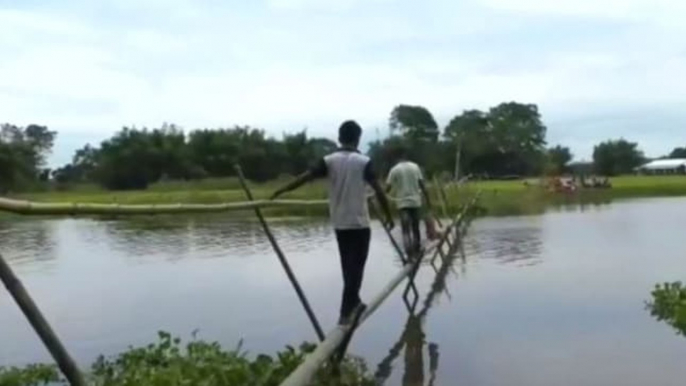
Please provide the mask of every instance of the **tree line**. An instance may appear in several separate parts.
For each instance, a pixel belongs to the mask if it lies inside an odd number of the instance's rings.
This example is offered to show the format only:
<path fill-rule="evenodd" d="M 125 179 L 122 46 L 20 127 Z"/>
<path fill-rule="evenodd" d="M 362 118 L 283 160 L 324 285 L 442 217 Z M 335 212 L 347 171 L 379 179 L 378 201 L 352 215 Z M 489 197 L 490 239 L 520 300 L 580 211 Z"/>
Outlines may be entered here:
<path fill-rule="evenodd" d="M 52 149 L 57 134 L 44 126 L 33 124 L 23 127 L 5 124 L 0 126 L 0 188 L 3 192 L 25 190 L 48 181 L 63 185 L 83 183 L 96 183 L 110 190 L 144 189 L 150 184 L 164 179 L 185 180 L 235 176 L 234 164 L 239 163 L 250 180 L 261 182 L 276 178 L 283 174 L 294 175 L 304 171 L 316 160 L 338 147 L 335 142 L 326 138 L 308 136 L 306 130 L 276 138 L 267 135 L 264 130 L 244 126 L 186 131 L 170 123 L 154 129 L 125 127 L 96 146 L 86 145 L 75 152 L 70 163 L 53 170 L 46 169 L 46 158 Z M 379 173 L 383 174 L 392 166 L 401 150 L 407 150 L 411 158 L 420 164 L 428 175 L 449 178 L 467 175 L 485 178 L 509 178 L 559 174 L 580 171 L 610 176 L 629 173 L 647 160 L 637 143 L 622 138 L 603 141 L 593 148 L 593 162 L 584 169 L 574 168 L 572 151 L 563 145 L 549 146 L 546 140 L 547 128 L 536 105 L 507 101 L 484 111 L 475 109 L 462 111 L 441 128 L 430 111 L 422 106 L 398 105 L 391 112 L 388 122 L 389 137 L 370 142 L 367 150 Z M 686 147 L 678 147 L 663 158 L 686 158 Z"/>

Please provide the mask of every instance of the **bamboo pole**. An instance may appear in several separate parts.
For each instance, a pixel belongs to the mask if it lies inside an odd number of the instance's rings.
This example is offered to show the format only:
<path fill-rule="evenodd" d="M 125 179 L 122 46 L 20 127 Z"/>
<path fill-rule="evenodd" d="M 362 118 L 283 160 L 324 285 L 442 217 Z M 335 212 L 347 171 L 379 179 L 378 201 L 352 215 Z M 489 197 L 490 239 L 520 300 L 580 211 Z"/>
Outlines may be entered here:
<path fill-rule="evenodd" d="M 440 184 L 437 177 L 433 177 L 433 181 L 436 188 L 436 196 L 437 196 L 439 200 L 441 205 L 444 218 L 449 218 L 447 207 L 447 201 L 444 193 L 443 188 Z"/>
<path fill-rule="evenodd" d="M 210 213 L 272 207 L 287 207 L 298 206 L 309 207 L 323 206 L 327 204 L 327 200 L 257 200 L 246 202 L 236 202 L 209 204 L 178 203 L 174 204 L 123 204 L 77 203 L 73 202 L 55 203 L 38 202 L 0 198 L 0 211 L 8 212 L 23 215 L 65 215 L 69 216 L 98 215 L 142 215 L 165 214 Z"/>
<path fill-rule="evenodd" d="M 307 299 L 284 254 L 278 244 L 261 212 L 260 207 L 255 207 L 254 210 L 257 217 L 262 226 L 265 233 L 281 264 L 296 292 L 300 301 L 308 316 L 320 341 L 323 341 L 325 336 L 321 327 Z M 245 180 L 242 170 L 239 165 L 235 165 L 236 170 L 242 187 L 244 190 L 248 200 L 253 201 L 253 196 Z"/>
<path fill-rule="evenodd" d="M 406 264 L 408 260 L 398 243 L 393 236 L 391 232 L 385 225 L 382 221 L 382 227 L 387 235 L 403 264 Z M 376 207 L 374 201 L 370 197 L 369 202 L 369 206 L 371 210 L 373 215 L 380 219 L 380 214 Z"/>
<path fill-rule="evenodd" d="M 76 364 L 58 338 L 21 282 L 0 254 L 0 278 L 7 289 L 15 301 L 58 365 L 60 369 L 72 386 L 86 386 L 85 381 Z"/>

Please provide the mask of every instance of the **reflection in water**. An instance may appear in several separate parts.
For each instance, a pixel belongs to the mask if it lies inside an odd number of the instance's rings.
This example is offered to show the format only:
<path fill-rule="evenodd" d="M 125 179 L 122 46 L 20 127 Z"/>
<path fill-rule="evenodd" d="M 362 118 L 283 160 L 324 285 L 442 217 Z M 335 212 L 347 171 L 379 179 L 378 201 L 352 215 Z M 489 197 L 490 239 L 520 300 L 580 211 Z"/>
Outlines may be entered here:
<path fill-rule="evenodd" d="M 179 222 L 177 218 L 163 217 L 139 218 L 107 222 L 104 227 L 89 227 L 86 231 L 91 233 L 88 237 L 93 242 L 104 241 L 108 247 L 124 255 L 141 262 L 150 259 L 165 259 L 173 261 L 191 258 L 223 258 L 226 254 L 221 250 L 230 249 L 238 257 L 272 253 L 262 230 L 249 221 L 239 222 L 226 218 L 222 219 L 215 216 L 208 216 L 196 218 L 185 218 Z M 284 249 L 297 249 L 303 253 L 319 249 L 321 244 L 327 241 L 321 234 L 326 231 L 325 222 L 300 221 L 290 221 L 287 225 L 276 222 L 271 226 Z"/>
<path fill-rule="evenodd" d="M 541 254 L 543 242 L 542 239 L 542 230 L 540 224 L 529 224 L 523 225 L 521 220 L 510 220 L 502 219 L 498 225 L 483 229 L 479 232 L 468 239 L 467 244 L 469 255 L 478 258 L 489 259 L 493 259 L 503 264 L 511 264 L 515 263 L 522 266 L 527 266 L 539 264 L 542 260 Z"/>
<path fill-rule="evenodd" d="M 9 263 L 18 266 L 31 266 L 31 269 L 43 270 L 50 266 L 48 263 L 56 258 L 55 251 L 55 247 L 57 243 L 57 237 L 55 237 L 55 231 L 57 227 L 55 221 L 18 221 L 0 221 L 0 252 L 4 252 L 5 257 Z"/>
<path fill-rule="evenodd" d="M 392 372 L 392 363 L 400 354 L 401 350 L 405 347 L 403 386 L 419 386 L 424 385 L 424 356 L 425 334 L 423 330 L 423 326 L 429 311 L 440 293 L 444 292 L 449 296 L 446 286 L 446 280 L 449 273 L 453 271 L 453 264 L 457 257 L 463 257 L 464 253 L 460 245 L 457 253 L 451 253 L 446 256 L 436 274 L 430 290 L 425 299 L 421 310 L 416 312 L 415 308 L 407 303 L 409 313 L 404 330 L 399 339 L 391 348 L 388 355 L 379 363 L 375 376 L 378 384 L 385 384 Z M 429 386 L 435 382 L 439 356 L 438 344 L 431 341 L 428 345 L 429 363 Z M 410 278 L 408 286 L 414 285 L 414 278 Z"/>

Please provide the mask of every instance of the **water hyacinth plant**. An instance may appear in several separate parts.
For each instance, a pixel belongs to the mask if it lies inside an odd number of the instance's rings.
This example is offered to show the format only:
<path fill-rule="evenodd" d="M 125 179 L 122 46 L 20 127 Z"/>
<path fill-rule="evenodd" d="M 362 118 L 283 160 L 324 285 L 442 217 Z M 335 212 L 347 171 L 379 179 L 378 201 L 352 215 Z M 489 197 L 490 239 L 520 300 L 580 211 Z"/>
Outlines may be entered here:
<path fill-rule="evenodd" d="M 652 301 L 647 303 L 647 307 L 655 318 L 660 321 L 664 321 L 675 329 L 677 333 L 686 336 L 686 287 L 681 282 L 677 281 L 678 282 L 658 284 L 652 292 Z"/>
<path fill-rule="evenodd" d="M 169 333 L 160 331 L 157 342 L 143 347 L 131 348 L 124 352 L 113 357 L 100 356 L 92 366 L 91 371 L 87 376 L 89 385 L 100 386 L 135 386 L 144 385 L 159 386 L 166 385 L 221 386 L 276 386 L 288 376 L 303 361 L 306 354 L 314 350 L 314 344 L 304 343 L 296 349 L 290 346 L 272 356 L 262 354 L 252 358 L 240 346 L 232 350 L 226 351 L 216 342 L 211 343 L 194 339 L 184 345 L 180 339 L 172 337 Z M 332 371 L 331 364 L 321 368 L 315 378 L 313 384 L 320 385 L 335 385 L 374 386 L 373 376 L 369 372 L 362 358 L 348 356 L 341 363 L 337 372 Z M 31 365 L 24 368 L 0 368 L 0 386 L 34 386 L 63 385 L 67 384 L 54 365 Z"/>

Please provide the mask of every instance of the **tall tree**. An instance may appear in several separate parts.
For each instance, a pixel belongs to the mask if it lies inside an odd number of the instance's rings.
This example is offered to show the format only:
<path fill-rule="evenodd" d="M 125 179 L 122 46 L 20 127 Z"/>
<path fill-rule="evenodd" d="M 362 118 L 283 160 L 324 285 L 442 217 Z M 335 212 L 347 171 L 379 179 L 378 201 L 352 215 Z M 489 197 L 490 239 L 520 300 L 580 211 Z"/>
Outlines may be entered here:
<path fill-rule="evenodd" d="M 568 147 L 564 147 L 560 145 L 556 145 L 556 146 L 548 149 L 547 154 L 548 162 L 550 170 L 548 170 L 554 174 L 559 174 L 568 171 L 568 166 L 571 161 L 573 157 L 572 153 Z"/>
<path fill-rule="evenodd" d="M 458 151 L 460 159 L 459 162 L 461 173 L 475 171 L 478 167 L 472 164 L 476 158 L 488 153 L 492 153 L 496 151 L 496 144 L 488 118 L 487 113 L 479 110 L 467 110 L 453 118 L 444 129 L 444 136 L 452 145 L 456 156 L 451 159 L 456 159 Z"/>
<path fill-rule="evenodd" d="M 312 145 L 308 139 L 306 131 L 304 130 L 295 134 L 284 134 L 283 141 L 288 164 L 286 171 L 293 175 L 299 174 L 305 171 L 310 165 L 311 161 L 314 156 L 313 151 L 314 150 Z"/>
<path fill-rule="evenodd" d="M 686 147 L 676 147 L 678 148 L 674 148 L 670 154 L 669 153 L 668 158 L 686 158 Z"/>
<path fill-rule="evenodd" d="M 461 164 L 464 172 L 493 175 L 505 175 L 510 174 L 529 175 L 541 172 L 545 154 L 544 149 L 545 143 L 546 128 L 542 121 L 536 105 L 509 102 L 501 104 L 490 109 L 487 113 L 477 110 L 468 110 L 453 118 L 445 129 L 444 136 L 454 143 L 455 148 L 461 148 Z"/>
<path fill-rule="evenodd" d="M 611 176 L 633 172 L 635 168 L 641 165 L 645 159 L 643 152 L 638 148 L 638 144 L 634 142 L 630 142 L 622 138 L 623 139 L 605 141 L 599 144 L 594 147 L 593 156 L 594 170 L 598 173 Z"/>
<path fill-rule="evenodd" d="M 429 110 L 422 106 L 404 105 L 402 104 L 395 107 L 392 111 L 389 121 L 389 125 L 392 131 L 401 134 L 409 139 L 418 140 L 426 140 L 432 142 L 437 142 L 439 135 L 438 125 Z"/>
<path fill-rule="evenodd" d="M 25 188 L 39 181 L 45 174 L 45 160 L 52 148 L 56 133 L 43 126 L 32 124 L 24 128 L 10 124 L 1 124 L 0 129 L 0 182 L 0 189 L 4 191 Z"/>

